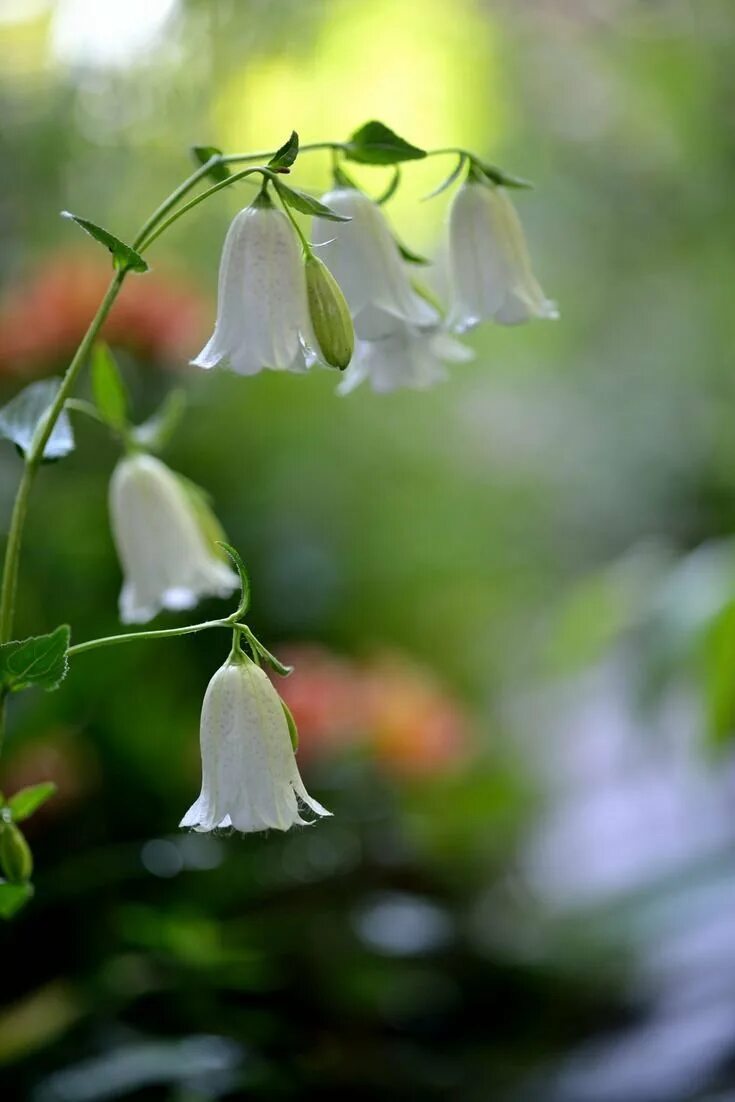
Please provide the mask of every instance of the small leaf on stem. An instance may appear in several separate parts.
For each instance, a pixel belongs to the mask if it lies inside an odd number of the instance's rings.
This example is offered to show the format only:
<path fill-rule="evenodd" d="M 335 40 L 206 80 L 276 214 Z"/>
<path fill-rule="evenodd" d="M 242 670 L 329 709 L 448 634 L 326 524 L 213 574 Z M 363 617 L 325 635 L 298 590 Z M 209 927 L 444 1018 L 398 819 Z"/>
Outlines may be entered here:
<path fill-rule="evenodd" d="M 17 823 L 26 820 L 38 810 L 56 791 L 56 785 L 52 782 L 43 782 L 20 790 L 11 797 L 7 805 L 10 810 L 13 821 Z"/>
<path fill-rule="evenodd" d="M 213 146 L 193 146 L 191 150 L 193 157 L 200 165 L 204 165 L 214 157 L 218 157 L 222 155 L 222 150 Z M 228 167 L 220 162 L 215 162 L 210 167 L 206 175 L 218 182 L 229 178 L 230 174 Z"/>
<path fill-rule="evenodd" d="M 381 122 L 372 120 L 353 133 L 344 150 L 347 159 L 361 163 L 374 164 L 392 164 L 404 161 L 422 159 L 426 157 L 426 151 L 406 141 Z"/>
<path fill-rule="evenodd" d="M 10 642 L 0 645 L 0 684 L 10 691 L 18 691 L 35 686 L 51 691 L 57 688 L 66 675 L 68 667 L 67 652 L 70 640 L 70 629 L 68 625 L 61 625 L 49 634 Z"/>
<path fill-rule="evenodd" d="M 296 131 L 293 130 L 289 138 L 276 152 L 268 163 L 268 167 L 275 171 L 279 171 L 285 169 L 289 169 L 296 159 L 299 149 L 299 139 Z"/>
<path fill-rule="evenodd" d="M 350 222 L 350 217 L 341 215 L 320 201 L 305 192 L 287 185 L 277 178 L 273 183 L 284 202 L 294 209 L 302 213 L 338 222 Z"/>
<path fill-rule="evenodd" d="M 128 400 L 118 367 L 107 345 L 103 342 L 98 342 L 94 347 L 91 359 L 91 373 L 92 389 L 96 405 L 105 422 L 115 431 L 123 432 L 127 426 Z"/>
<path fill-rule="evenodd" d="M 107 248 L 112 255 L 114 267 L 121 271 L 127 271 L 144 272 L 148 271 L 148 264 L 138 252 L 105 229 L 90 221 L 67 211 L 62 211 L 60 216 L 74 221 L 87 233 Z"/>
<path fill-rule="evenodd" d="M 37 381 L 24 388 L 19 394 L 0 410 L 0 436 L 13 441 L 24 456 L 28 454 L 34 438 L 51 408 L 61 385 L 61 379 L 50 378 Z M 59 459 L 69 454 L 74 448 L 74 440 L 70 421 L 67 413 L 62 411 L 44 448 L 43 458 L 47 460 Z"/>

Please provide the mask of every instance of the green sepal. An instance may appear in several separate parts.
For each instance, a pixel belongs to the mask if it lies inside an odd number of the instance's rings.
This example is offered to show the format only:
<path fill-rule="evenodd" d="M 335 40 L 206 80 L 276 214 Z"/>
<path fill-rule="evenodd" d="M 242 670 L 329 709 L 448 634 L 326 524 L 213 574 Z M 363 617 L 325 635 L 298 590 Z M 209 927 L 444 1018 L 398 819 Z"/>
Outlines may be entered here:
<path fill-rule="evenodd" d="M 12 884 L 4 880 L 0 880 L 0 918 L 7 920 L 11 919 L 19 910 L 29 902 L 35 892 L 31 883 Z"/>
<path fill-rule="evenodd" d="M 20 691 L 33 686 L 53 692 L 67 675 L 68 663 L 67 653 L 70 641 L 70 627 L 62 624 L 49 634 L 10 642 L 0 645 L 0 684 L 9 691 Z"/>
<path fill-rule="evenodd" d="M 276 672 L 285 677 L 289 676 L 293 671 L 294 667 L 283 664 L 259 641 L 250 628 L 244 625 L 238 625 L 247 638 L 256 658 L 258 654 L 266 660 Z"/>
<path fill-rule="evenodd" d="M 340 214 L 307 193 L 284 184 L 281 179 L 275 179 L 273 182 L 282 200 L 295 210 L 305 214 L 338 222 L 348 222 L 352 218 Z"/>
<path fill-rule="evenodd" d="M 105 229 L 86 219 L 67 211 L 62 211 L 60 216 L 74 221 L 87 233 L 107 248 L 112 255 L 114 268 L 121 271 L 147 272 L 149 266 L 142 256 L 134 249 Z"/>
<path fill-rule="evenodd" d="M 0 409 L 0 436 L 12 441 L 24 457 L 28 454 L 33 442 L 53 404 L 61 385 L 61 379 L 49 378 L 32 383 L 21 391 L 8 403 Z M 62 411 L 44 448 L 43 459 L 49 461 L 62 458 L 74 450 L 74 439 L 70 420 L 66 411 Z"/>
<path fill-rule="evenodd" d="M 186 392 L 181 388 L 175 388 L 168 393 L 161 405 L 155 413 L 143 423 L 132 428 L 130 436 L 134 443 L 149 451 L 162 451 L 179 425 L 186 408 Z"/>
<path fill-rule="evenodd" d="M 97 342 L 93 349 L 91 360 L 91 376 L 92 390 L 96 406 L 104 421 L 115 431 L 124 434 L 128 423 L 128 399 L 120 372 L 109 348 L 104 342 Z"/>
<path fill-rule="evenodd" d="M 196 521 L 206 542 L 213 545 L 217 548 L 220 547 L 225 533 L 211 506 L 212 499 L 210 494 L 199 485 L 178 472 L 173 472 L 175 476 L 186 495 L 195 516 Z"/>
<path fill-rule="evenodd" d="M 236 548 L 223 540 L 219 540 L 218 545 L 228 554 L 239 574 L 241 585 L 241 597 L 237 612 L 233 615 L 233 619 L 240 619 L 246 614 L 250 604 L 250 597 L 251 593 L 250 582 L 247 570 L 243 561 L 239 553 Z"/>
<path fill-rule="evenodd" d="M 422 198 L 425 201 L 435 197 L 447 190 L 461 175 L 465 167 L 466 155 L 461 152 L 456 166 L 440 185 L 439 185 L 431 192 Z"/>
<path fill-rule="evenodd" d="M 45 782 L 26 787 L 18 791 L 9 800 L 7 805 L 14 823 L 22 822 L 30 817 L 51 797 L 57 792 L 57 786 L 52 782 Z"/>
<path fill-rule="evenodd" d="M 12 884 L 22 884 L 30 880 L 33 870 L 33 858 L 31 850 L 23 834 L 15 824 L 5 822 L 0 829 L 0 867 L 7 881 Z"/>
<path fill-rule="evenodd" d="M 426 151 L 408 142 L 378 120 L 374 120 L 367 123 L 354 132 L 343 150 L 347 159 L 361 163 L 372 164 L 393 164 L 404 161 L 422 159 L 426 157 Z"/>
<path fill-rule="evenodd" d="M 397 238 L 394 236 L 395 243 L 403 259 L 408 263 L 420 266 L 426 266 L 432 264 L 429 259 L 411 250 Z"/>
<path fill-rule="evenodd" d="M 286 721 L 293 751 L 296 753 L 299 745 L 299 735 L 297 726 L 295 720 L 291 711 L 285 702 L 281 698 L 281 703 Z"/>
<path fill-rule="evenodd" d="M 355 190 L 361 190 L 354 180 L 349 176 L 339 164 L 335 161 L 332 167 L 332 173 L 334 184 L 339 187 L 348 188 Z"/>
<path fill-rule="evenodd" d="M 276 152 L 268 163 L 268 167 L 275 171 L 289 168 L 295 161 L 298 155 L 299 149 L 299 138 L 297 133 L 294 129 L 288 139 Z"/>
<path fill-rule="evenodd" d="M 505 172 L 496 166 L 471 157 L 470 178 L 483 183 L 489 182 L 494 185 L 518 189 L 533 189 L 534 186 L 532 182 Z"/>
<path fill-rule="evenodd" d="M 379 205 L 383 205 L 389 201 L 396 192 L 400 184 L 401 178 L 401 172 L 400 168 L 397 164 L 394 169 L 391 181 L 385 191 L 374 201 Z"/>
<path fill-rule="evenodd" d="M 222 156 L 222 150 L 213 146 L 192 146 L 191 151 L 194 158 L 200 165 L 204 165 L 214 157 L 218 156 Z M 230 177 L 230 171 L 226 165 L 216 161 L 210 168 L 206 175 L 218 182 L 225 180 Z"/>

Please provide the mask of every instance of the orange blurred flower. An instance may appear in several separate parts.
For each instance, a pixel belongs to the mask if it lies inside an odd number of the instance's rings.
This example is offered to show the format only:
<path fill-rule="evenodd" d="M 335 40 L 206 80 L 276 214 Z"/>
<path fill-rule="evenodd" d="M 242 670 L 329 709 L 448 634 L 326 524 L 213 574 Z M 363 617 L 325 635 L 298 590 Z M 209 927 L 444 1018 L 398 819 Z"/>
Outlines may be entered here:
<path fill-rule="evenodd" d="M 70 253 L 56 255 L 48 260 L 26 281 L 7 290 L 0 300 L 0 374 L 33 374 L 65 364 L 72 355 L 97 308 L 110 278 L 110 267 Z M 104 327 L 103 335 L 112 346 L 126 349 L 143 358 L 166 365 L 187 358 L 198 346 L 205 330 L 207 310 L 202 298 L 191 288 L 164 274 L 154 272 L 145 275 L 129 277 Z"/>
<path fill-rule="evenodd" d="M 389 772 L 405 776 L 430 774 L 457 764 L 466 757 L 470 743 L 470 724 L 460 705 L 446 691 L 432 673 L 401 655 L 383 654 L 361 663 L 335 656 L 325 649 L 314 645 L 299 645 L 278 652 L 281 659 L 296 668 L 287 680 L 277 679 L 277 687 L 293 714 L 300 732 L 299 759 L 307 761 L 332 754 L 351 746 L 364 748 Z"/>

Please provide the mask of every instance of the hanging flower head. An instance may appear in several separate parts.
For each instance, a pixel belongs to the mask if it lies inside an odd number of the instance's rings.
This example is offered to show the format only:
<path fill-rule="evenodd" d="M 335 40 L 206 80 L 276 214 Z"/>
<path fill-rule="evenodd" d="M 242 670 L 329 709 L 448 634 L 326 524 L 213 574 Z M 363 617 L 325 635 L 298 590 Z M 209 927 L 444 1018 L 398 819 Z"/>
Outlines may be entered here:
<path fill-rule="evenodd" d="M 287 830 L 294 825 L 306 825 L 299 808 L 305 804 L 318 818 L 331 814 L 308 794 L 299 773 L 295 758 L 286 711 L 277 692 L 261 668 L 235 648 L 225 664 L 214 674 L 206 692 L 202 709 L 200 733 L 203 778 L 201 794 L 179 824 L 200 832 L 229 827 L 245 833 L 270 829 Z"/>
<path fill-rule="evenodd" d="M 437 325 L 423 329 L 408 324 L 382 311 L 369 309 L 362 312 L 356 320 L 357 341 L 355 354 L 337 389 L 339 394 L 348 394 L 367 379 L 375 393 L 387 393 L 400 389 L 423 390 L 447 378 L 445 363 L 470 361 L 474 353 Z"/>
<path fill-rule="evenodd" d="M 124 573 L 124 582 L 119 601 L 121 620 L 125 623 L 146 622 L 163 609 L 179 610 L 193 607 L 201 598 L 209 596 L 227 597 L 237 586 L 237 576 L 215 551 L 213 540 L 219 532 L 217 523 L 198 487 L 181 479 L 156 457 L 142 453 L 126 457 L 119 462 L 111 479 L 109 499 L 112 532 Z"/>
<path fill-rule="evenodd" d="M 306 370 L 305 347 L 311 337 L 304 266 L 298 238 L 287 216 L 275 207 L 264 192 L 253 203 L 236 215 L 227 233 L 220 262 L 217 317 L 214 334 L 192 363 L 203 368 L 212 368 L 222 364 L 243 375 L 253 375 L 265 368 L 300 372 Z"/>
<path fill-rule="evenodd" d="M 488 319 L 507 326 L 537 318 L 558 318 L 556 306 L 546 298 L 533 273 L 523 230 L 515 208 L 504 188 L 472 176 L 458 191 L 451 207 L 449 227 L 449 255 L 454 298 L 451 319 L 454 328 L 460 333 Z"/>
<path fill-rule="evenodd" d="M 349 219 L 341 224 L 316 217 L 313 224 L 313 243 L 325 246 L 322 253 L 325 262 L 338 282 L 354 318 L 367 307 L 376 307 L 415 326 L 434 325 L 438 314 L 413 288 L 398 246 L 380 207 L 370 198 L 355 188 L 340 186 L 323 196 L 321 201 L 334 211 Z"/>

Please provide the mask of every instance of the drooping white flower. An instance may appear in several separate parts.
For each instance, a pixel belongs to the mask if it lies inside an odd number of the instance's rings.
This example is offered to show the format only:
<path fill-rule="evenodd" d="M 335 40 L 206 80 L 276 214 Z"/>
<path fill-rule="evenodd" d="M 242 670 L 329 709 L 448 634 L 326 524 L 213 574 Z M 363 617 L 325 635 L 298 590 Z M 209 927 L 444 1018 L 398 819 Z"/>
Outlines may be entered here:
<path fill-rule="evenodd" d="M 308 310 L 305 272 L 301 248 L 293 227 L 284 213 L 272 206 L 269 200 L 261 198 L 237 214 L 230 226 L 224 243 L 219 272 L 217 317 L 213 336 L 192 363 L 203 368 L 212 368 L 221 364 L 242 375 L 253 375 L 265 368 L 303 372 L 306 368 L 305 347 L 313 343 Z"/>
<path fill-rule="evenodd" d="M 373 200 L 355 188 L 337 187 L 322 197 L 322 202 L 338 213 L 348 217 L 351 221 L 338 223 L 318 218 L 314 219 L 312 235 L 314 245 L 324 245 L 320 254 L 340 286 L 354 318 L 367 307 L 372 306 L 416 326 L 430 326 L 437 322 L 437 312 L 412 287 L 406 265 L 381 209 Z"/>
<path fill-rule="evenodd" d="M 449 256 L 453 290 L 451 324 L 456 331 L 462 332 L 488 319 L 504 325 L 514 325 L 536 318 L 557 318 L 558 314 L 555 304 L 546 298 L 533 273 L 523 230 L 514 206 L 503 188 L 471 179 L 458 190 L 451 207 L 449 226 Z"/>
<path fill-rule="evenodd" d="M 473 358 L 473 352 L 438 326 L 421 329 L 374 308 L 366 308 L 355 320 L 355 329 L 358 337 L 354 355 L 337 388 L 337 392 L 345 395 L 367 380 L 375 393 L 387 393 L 400 389 L 425 389 L 447 378 L 445 362 L 465 362 Z"/>
<path fill-rule="evenodd" d="M 163 609 L 179 610 L 193 607 L 202 596 L 228 596 L 238 585 L 237 575 L 218 555 L 205 530 L 209 523 L 216 524 L 203 498 L 197 500 L 182 481 L 161 461 L 148 454 L 137 454 L 121 459 L 114 472 L 110 484 L 109 502 L 112 532 L 124 574 L 124 582 L 119 600 L 120 618 L 125 623 L 146 622 Z"/>
<path fill-rule="evenodd" d="M 202 765 L 202 792 L 179 824 L 201 832 L 222 828 L 251 832 L 270 829 L 287 830 L 293 825 L 306 823 L 299 812 L 299 803 L 308 806 L 318 817 L 331 814 L 308 794 L 299 773 L 281 700 L 265 673 L 250 660 L 241 655 L 231 657 L 214 675 L 206 691 L 202 710 L 200 733 Z"/>

